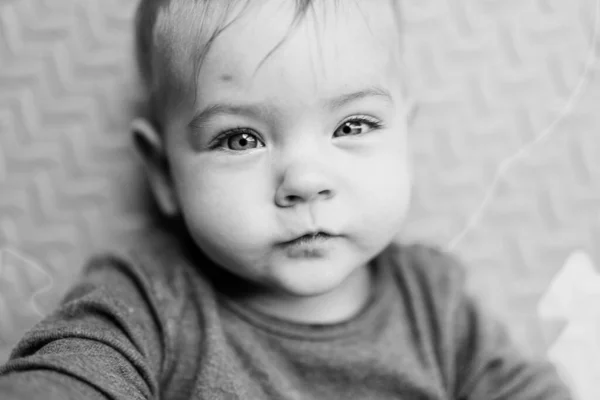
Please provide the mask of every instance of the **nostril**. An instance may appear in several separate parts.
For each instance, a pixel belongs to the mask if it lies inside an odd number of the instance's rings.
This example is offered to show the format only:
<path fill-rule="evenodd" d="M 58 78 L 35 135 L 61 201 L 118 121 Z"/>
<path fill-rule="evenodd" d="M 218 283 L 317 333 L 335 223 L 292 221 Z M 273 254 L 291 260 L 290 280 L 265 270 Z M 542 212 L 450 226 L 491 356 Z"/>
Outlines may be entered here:
<path fill-rule="evenodd" d="M 278 197 L 279 199 L 278 203 L 282 206 L 291 206 L 302 203 L 330 199 L 333 195 L 333 191 L 328 189 L 323 190 L 315 191 L 304 193 L 299 192 L 291 193 Z"/>
<path fill-rule="evenodd" d="M 296 195 L 289 195 L 285 197 L 286 202 L 289 203 L 297 203 L 301 201 L 302 199 L 300 196 Z"/>

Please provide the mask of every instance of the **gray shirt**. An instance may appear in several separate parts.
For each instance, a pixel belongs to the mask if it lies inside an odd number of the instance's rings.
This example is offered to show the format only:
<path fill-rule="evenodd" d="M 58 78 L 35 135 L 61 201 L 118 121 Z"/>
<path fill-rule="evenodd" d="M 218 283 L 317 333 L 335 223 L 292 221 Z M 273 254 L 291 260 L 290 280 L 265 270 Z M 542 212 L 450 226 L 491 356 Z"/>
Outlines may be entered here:
<path fill-rule="evenodd" d="M 373 295 L 361 312 L 347 321 L 331 325 L 310 325 L 290 322 L 260 313 L 222 293 L 215 277 L 204 273 L 210 263 L 190 242 L 157 227 L 147 231 L 125 249 L 95 256 L 84 268 L 78 281 L 67 293 L 56 310 L 24 335 L 12 352 L 9 362 L 0 368 L 0 398 L 9 400 L 54 399 L 162 399 L 171 400 L 204 399 L 392 399 L 547 400 L 571 398 L 552 366 L 544 361 L 526 359 L 514 346 L 502 325 L 483 313 L 464 291 L 464 273 L 457 259 L 438 249 L 421 245 L 391 245 L 369 264 L 375 276 Z"/>

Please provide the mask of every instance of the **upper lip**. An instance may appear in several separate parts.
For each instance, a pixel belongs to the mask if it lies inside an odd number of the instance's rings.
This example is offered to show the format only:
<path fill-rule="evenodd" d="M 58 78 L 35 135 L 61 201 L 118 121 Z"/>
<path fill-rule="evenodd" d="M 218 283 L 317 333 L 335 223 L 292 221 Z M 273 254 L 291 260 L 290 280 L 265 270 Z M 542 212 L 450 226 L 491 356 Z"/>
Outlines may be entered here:
<path fill-rule="evenodd" d="M 337 236 L 337 235 L 327 231 L 323 230 L 314 230 L 312 231 L 308 231 L 302 234 L 298 235 L 294 237 L 289 240 L 283 242 L 283 244 L 286 244 L 291 243 L 305 237 L 317 236 L 316 235 L 320 234 L 328 236 Z"/>

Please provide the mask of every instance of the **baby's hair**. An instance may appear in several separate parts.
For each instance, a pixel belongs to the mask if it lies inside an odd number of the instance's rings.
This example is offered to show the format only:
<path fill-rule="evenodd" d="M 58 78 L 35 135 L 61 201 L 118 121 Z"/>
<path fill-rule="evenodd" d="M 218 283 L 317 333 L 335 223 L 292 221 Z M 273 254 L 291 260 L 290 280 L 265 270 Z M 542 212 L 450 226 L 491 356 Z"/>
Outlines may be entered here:
<path fill-rule="evenodd" d="M 135 20 L 135 39 L 137 66 L 146 92 L 147 108 L 147 117 L 161 133 L 166 113 L 176 108 L 181 100 L 192 94 L 196 97 L 198 72 L 212 44 L 219 34 L 240 17 L 253 0 L 140 0 Z M 314 13 L 315 0 L 294 0 L 295 6 L 294 18 L 287 33 L 282 39 L 265 57 L 257 68 L 285 42 L 291 32 L 310 10 Z M 390 0 L 391 5 L 396 9 L 398 0 Z M 182 63 L 191 62 L 191 68 L 182 67 Z M 232 17 L 233 10 L 240 10 L 237 14 Z M 341 0 L 333 0 L 336 7 Z"/>

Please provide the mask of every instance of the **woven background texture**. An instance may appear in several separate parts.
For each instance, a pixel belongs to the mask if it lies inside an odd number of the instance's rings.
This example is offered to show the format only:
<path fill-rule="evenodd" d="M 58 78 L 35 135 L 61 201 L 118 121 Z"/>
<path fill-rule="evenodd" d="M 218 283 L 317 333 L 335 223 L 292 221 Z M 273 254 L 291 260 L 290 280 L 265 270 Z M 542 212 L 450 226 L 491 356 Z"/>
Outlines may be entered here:
<path fill-rule="evenodd" d="M 402 0 L 405 47 L 404 61 L 411 94 L 419 106 L 410 130 L 415 179 L 413 203 L 400 239 L 425 241 L 443 246 L 457 254 L 469 269 L 469 287 L 488 309 L 506 321 L 524 352 L 554 354 L 557 363 L 600 372 L 600 365 L 588 365 L 584 353 L 600 355 L 600 285 L 588 284 L 600 281 L 600 174 L 600 0 Z M 140 97 L 132 50 L 132 18 L 137 2 L 133 0 L 0 0 L 0 363 L 22 334 L 53 308 L 92 252 L 109 247 L 146 223 L 148 193 L 139 161 L 130 147 L 128 128 Z M 568 326 L 579 317 L 576 339 L 567 339 Z M 581 356 L 562 362 L 564 348 Z M 587 299 L 573 300 L 575 291 L 588 293 Z M 588 337 L 588 348 L 582 349 L 583 338 Z"/>

